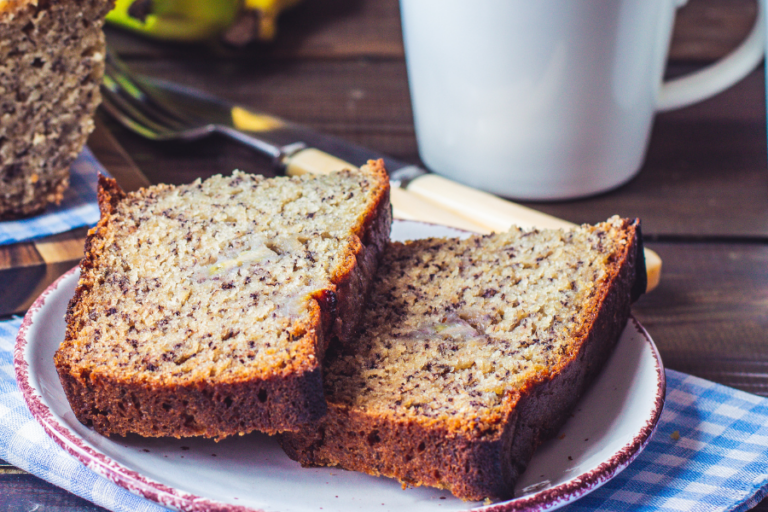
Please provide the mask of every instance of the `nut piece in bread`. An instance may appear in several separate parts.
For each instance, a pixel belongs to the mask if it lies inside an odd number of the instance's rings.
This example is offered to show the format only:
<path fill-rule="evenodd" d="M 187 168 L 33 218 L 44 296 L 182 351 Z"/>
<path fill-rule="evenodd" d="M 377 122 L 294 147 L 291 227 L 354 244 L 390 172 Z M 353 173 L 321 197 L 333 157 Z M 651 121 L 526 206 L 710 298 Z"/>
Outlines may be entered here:
<path fill-rule="evenodd" d="M 55 356 L 55 364 L 68 399 L 77 418 L 102 434 L 157 436 L 204 436 L 218 438 L 258 430 L 270 433 L 294 429 L 325 414 L 320 365 L 330 337 L 348 339 L 357 322 L 381 252 L 390 235 L 389 180 L 381 162 L 371 162 L 358 172 L 344 171 L 327 175 L 269 179 L 237 172 L 182 186 L 159 185 L 125 195 L 112 180 L 102 178 L 100 194 L 101 220 L 89 234 L 76 293 L 68 307 L 66 337 Z"/>
<path fill-rule="evenodd" d="M 406 485 L 443 487 L 464 500 L 510 499 L 515 483 L 538 445 L 558 431 L 584 390 L 609 356 L 628 318 L 631 303 L 645 288 L 645 272 L 639 222 L 614 217 L 605 223 L 566 230 L 523 230 L 515 228 L 505 233 L 459 239 L 430 239 L 391 244 L 386 251 L 371 293 L 370 306 L 359 338 L 332 344 L 324 361 L 324 387 L 329 409 L 326 417 L 280 438 L 287 455 L 307 466 L 326 465 L 396 478 Z"/>

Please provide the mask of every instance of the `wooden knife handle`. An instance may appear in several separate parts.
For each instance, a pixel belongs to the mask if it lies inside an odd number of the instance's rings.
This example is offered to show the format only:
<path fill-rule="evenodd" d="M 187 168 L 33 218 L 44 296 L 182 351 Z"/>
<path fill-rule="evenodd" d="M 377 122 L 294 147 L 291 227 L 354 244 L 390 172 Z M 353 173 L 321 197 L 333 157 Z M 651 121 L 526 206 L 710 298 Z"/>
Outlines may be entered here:
<path fill-rule="evenodd" d="M 415 179 L 408 184 L 407 190 L 412 193 L 483 225 L 488 230 L 499 232 L 505 231 L 514 224 L 524 227 L 555 228 L 573 228 L 574 224 L 500 198 L 496 196 L 457 183 L 435 174 L 428 174 Z M 657 253 L 646 248 L 645 252 L 646 268 L 648 281 L 647 292 L 653 289 L 659 284 L 662 262 Z"/>
<path fill-rule="evenodd" d="M 286 174 L 290 176 L 297 176 L 309 173 L 312 174 L 325 174 L 346 169 L 357 170 L 356 166 L 329 154 L 314 148 L 308 148 L 299 151 L 288 156 L 283 160 Z"/>
<path fill-rule="evenodd" d="M 501 232 L 508 230 L 510 226 L 549 228 L 572 228 L 574 224 L 460 184 L 434 174 L 428 174 L 412 180 L 405 190 L 397 188 L 390 189 L 394 218 L 436 223 L 480 233 Z M 286 173 L 290 175 L 299 175 L 307 173 L 323 174 L 344 169 L 358 169 L 354 165 L 314 148 L 309 148 L 296 153 L 285 159 Z M 647 292 L 656 287 L 660 281 L 661 259 L 655 252 L 646 248 L 645 255 L 648 281 Z"/>

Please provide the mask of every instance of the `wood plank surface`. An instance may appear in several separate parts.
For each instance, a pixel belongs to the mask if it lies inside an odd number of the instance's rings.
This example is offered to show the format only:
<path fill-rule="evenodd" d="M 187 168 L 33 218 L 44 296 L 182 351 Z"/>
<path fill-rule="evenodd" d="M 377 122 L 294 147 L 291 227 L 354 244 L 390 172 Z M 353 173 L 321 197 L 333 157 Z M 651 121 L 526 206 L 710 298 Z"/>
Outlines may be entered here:
<path fill-rule="evenodd" d="M 633 307 L 634 314 L 650 333 L 659 349 L 666 367 L 695 375 L 764 396 L 768 396 L 768 282 L 768 243 L 731 243 L 726 241 L 719 243 L 648 243 L 649 247 L 658 252 L 664 262 L 664 274 L 658 288 L 640 299 Z"/>
<path fill-rule="evenodd" d="M 82 256 L 82 250 L 87 228 L 81 228 L 39 241 L 0 247 L 0 253 L 6 256 L 11 255 L 0 269 L 0 318 L 14 314 L 23 314 L 39 295 L 57 278 L 77 264 Z M 37 247 L 38 243 L 42 245 L 42 254 Z M 51 259 L 46 260 L 44 255 Z"/>
<path fill-rule="evenodd" d="M 682 61 L 706 63 L 721 58 L 743 41 L 749 33 L 755 21 L 757 10 L 757 0 L 688 0 L 686 5 L 679 10 L 669 56 L 672 61 Z"/>

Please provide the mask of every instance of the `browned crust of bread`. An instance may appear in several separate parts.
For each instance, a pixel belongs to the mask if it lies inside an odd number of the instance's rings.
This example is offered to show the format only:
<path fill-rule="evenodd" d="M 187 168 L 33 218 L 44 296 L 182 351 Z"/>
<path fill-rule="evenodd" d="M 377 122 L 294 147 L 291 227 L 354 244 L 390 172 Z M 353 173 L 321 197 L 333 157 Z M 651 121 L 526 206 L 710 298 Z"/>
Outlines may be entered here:
<path fill-rule="evenodd" d="M 612 265 L 610 281 L 601 290 L 597 308 L 586 313 L 586 320 L 577 333 L 571 358 L 526 384 L 520 391 L 509 396 L 505 413 L 497 425 L 486 425 L 479 434 L 468 429 L 464 432 L 451 431 L 438 422 L 427 423 L 364 412 L 348 406 L 331 402 L 326 416 L 314 428 L 304 427 L 301 432 L 284 434 L 280 439 L 282 447 L 290 457 L 305 466 L 337 466 L 378 476 L 394 477 L 406 485 L 425 485 L 447 489 L 464 500 L 505 499 L 512 497 L 515 482 L 530 460 L 536 447 L 558 431 L 589 384 L 599 372 L 615 345 L 628 318 L 636 282 L 645 278 L 639 222 L 626 221 L 630 242 Z"/>
<path fill-rule="evenodd" d="M 389 183 L 383 160 L 371 161 L 367 164 L 386 185 L 382 190 L 383 194 L 372 209 L 365 214 L 365 219 L 355 234 L 356 238 L 353 243 L 354 251 L 347 256 L 346 263 L 336 275 L 332 276 L 332 280 L 336 286 L 334 290 L 337 314 L 333 322 L 332 336 L 326 336 L 326 344 L 319 355 L 321 361 L 327 346 L 327 342 L 334 337 L 345 340 L 354 334 L 360 319 L 360 311 L 366 297 L 369 284 L 375 275 L 379 259 L 389 241 L 392 212 L 389 197 Z"/>
<path fill-rule="evenodd" d="M 296 429 L 300 424 L 320 418 L 327 410 L 323 394 L 320 361 L 330 338 L 335 335 L 344 335 L 353 331 L 381 252 L 388 240 L 391 221 L 388 178 L 383 162 L 369 162 L 377 183 L 374 204 L 364 215 L 353 236 L 357 238 L 343 268 L 332 280 L 333 286 L 316 294 L 309 323 L 299 327 L 303 335 L 298 356 L 284 368 L 275 370 L 268 378 L 219 380 L 214 384 L 199 381 L 189 385 L 159 384 L 155 382 L 121 381 L 73 367 L 61 347 L 54 359 L 65 393 L 78 420 L 105 435 L 135 433 L 145 436 L 201 436 L 218 438 L 257 430 L 270 433 Z M 115 206 L 126 196 L 114 180 L 100 176 L 98 197 L 102 216 L 98 224 L 89 232 L 81 265 L 81 278 L 68 307 L 66 336 L 62 348 L 73 340 L 91 312 L 82 306 L 95 283 L 89 269 L 98 265 L 104 234 L 111 227 L 110 218 Z"/>

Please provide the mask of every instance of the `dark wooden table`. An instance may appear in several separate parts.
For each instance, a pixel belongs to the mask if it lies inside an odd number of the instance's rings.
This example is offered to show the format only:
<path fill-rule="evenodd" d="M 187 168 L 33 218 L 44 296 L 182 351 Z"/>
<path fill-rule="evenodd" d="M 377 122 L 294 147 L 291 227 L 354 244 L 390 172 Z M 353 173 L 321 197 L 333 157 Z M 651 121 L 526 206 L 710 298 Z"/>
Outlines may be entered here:
<path fill-rule="evenodd" d="M 637 302 L 633 312 L 655 339 L 667 367 L 768 397 L 768 186 L 764 71 L 762 67 L 727 92 L 702 104 L 657 116 L 646 162 L 638 177 L 618 190 L 587 200 L 531 205 L 572 222 L 598 222 L 614 214 L 641 217 L 649 246 L 660 254 L 664 262 L 660 287 Z M 108 40 L 136 71 L 186 83 L 209 92 L 302 123 L 413 162 L 418 162 L 406 77 L 396 0 L 328 0 L 307 2 L 281 19 L 281 31 L 275 44 L 231 51 L 205 46 L 191 47 L 156 44 L 110 29 Z M 194 144 L 161 145 L 147 142 L 105 120 L 107 128 L 151 182 L 181 183 L 236 168 L 270 174 L 268 162 L 244 148 L 217 138 Z M 753 0 L 692 0 L 679 15 L 667 73 L 674 76 L 700 67 L 730 51 L 748 31 L 756 13 Z M 101 510 L 91 504 L 23 472 L 0 473 L 0 510 Z M 119 158 L 105 150 L 102 157 L 118 165 Z M 768 511 L 768 499 L 756 508 Z"/>

